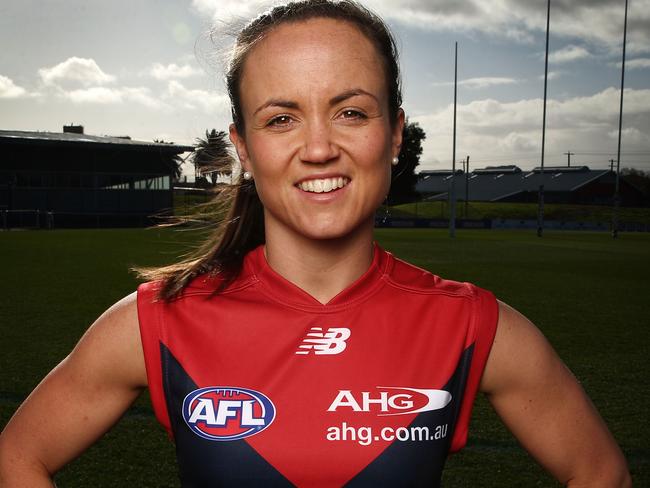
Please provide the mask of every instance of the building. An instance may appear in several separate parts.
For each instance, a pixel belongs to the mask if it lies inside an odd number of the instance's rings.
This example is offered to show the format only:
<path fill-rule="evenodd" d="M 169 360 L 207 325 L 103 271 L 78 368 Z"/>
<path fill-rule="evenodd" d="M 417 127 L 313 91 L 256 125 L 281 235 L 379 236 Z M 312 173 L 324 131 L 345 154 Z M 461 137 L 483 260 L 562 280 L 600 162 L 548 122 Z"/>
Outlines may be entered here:
<path fill-rule="evenodd" d="M 460 170 L 456 171 L 454 179 L 454 189 L 457 200 L 496 202 L 537 202 L 540 184 L 544 184 L 544 199 L 546 203 L 584 204 L 607 205 L 613 202 L 616 176 L 614 172 L 609 170 L 592 170 L 586 166 L 559 166 L 545 167 L 543 174 L 540 167 L 526 172 L 514 165 L 481 168 L 467 174 Z M 422 200 L 448 200 L 451 187 L 452 170 L 424 171 L 419 173 L 416 191 Z M 646 206 L 642 192 L 621 178 L 620 183 L 621 204 L 627 206 Z"/>
<path fill-rule="evenodd" d="M 193 150 L 192 146 L 131 140 L 127 137 L 110 137 L 85 135 L 82 126 L 64 126 L 64 133 L 14 131 L 0 130 L 0 213 L 4 227 L 104 227 L 143 226 L 152 223 L 154 215 L 169 214 L 173 206 L 172 181 L 177 170 L 178 154 Z"/>

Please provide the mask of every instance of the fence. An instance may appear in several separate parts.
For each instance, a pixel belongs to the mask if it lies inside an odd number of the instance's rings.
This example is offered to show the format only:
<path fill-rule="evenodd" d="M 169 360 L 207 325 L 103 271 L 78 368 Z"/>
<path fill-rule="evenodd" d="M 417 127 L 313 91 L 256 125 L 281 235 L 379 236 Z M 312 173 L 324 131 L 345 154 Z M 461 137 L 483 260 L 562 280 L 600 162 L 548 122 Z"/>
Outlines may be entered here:
<path fill-rule="evenodd" d="M 457 219 L 455 228 L 462 229 L 537 229 L 537 220 L 502 219 L 484 219 L 480 220 L 464 219 Z M 449 219 L 407 218 L 375 216 L 375 227 L 396 228 L 449 228 Z M 545 228 L 551 230 L 574 230 L 597 231 L 611 231 L 611 222 L 598 222 L 558 221 L 548 220 L 543 223 Z M 627 222 L 620 222 L 619 231 L 636 232 L 650 232 L 650 224 Z"/>
<path fill-rule="evenodd" d="M 44 211 L 36 209 L 22 209 L 16 210 L 0 209 L 0 228 L 4 230 L 15 229 L 43 229 L 66 228 L 105 228 L 128 227 L 143 227 L 159 223 L 165 215 L 154 216 L 138 213 L 81 213 Z"/>

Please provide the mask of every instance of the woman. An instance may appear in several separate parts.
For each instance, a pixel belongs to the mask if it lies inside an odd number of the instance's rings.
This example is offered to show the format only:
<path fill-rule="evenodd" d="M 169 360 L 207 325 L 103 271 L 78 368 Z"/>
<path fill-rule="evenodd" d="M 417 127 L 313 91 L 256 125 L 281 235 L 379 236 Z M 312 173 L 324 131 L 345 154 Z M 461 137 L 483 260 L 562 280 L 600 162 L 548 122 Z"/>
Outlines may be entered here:
<path fill-rule="evenodd" d="M 501 418 L 526 449 L 561 482 L 571 486 L 630 486 L 630 478 L 621 452 L 577 382 L 531 323 L 487 292 L 467 284 L 444 281 L 396 259 L 373 244 L 374 213 L 389 190 L 392 164 L 397 162 L 404 123 L 394 42 L 379 19 L 354 3 L 314 0 L 278 7 L 251 22 L 240 34 L 227 77 L 233 115 L 230 135 L 243 169 L 229 218 L 195 259 L 148 273 L 152 280 L 102 314 L 64 361 L 47 376 L 18 411 L 0 438 L 0 478 L 3 486 L 51 486 L 51 475 L 81 452 L 113 425 L 145 386 L 149 386 L 156 415 L 175 440 L 182 482 L 188 486 L 238 485 L 319 486 L 438 486 L 446 454 L 465 444 L 472 401 L 477 390 L 485 392 Z M 48 416 L 49 430 L 36 428 L 42 417 Z"/>

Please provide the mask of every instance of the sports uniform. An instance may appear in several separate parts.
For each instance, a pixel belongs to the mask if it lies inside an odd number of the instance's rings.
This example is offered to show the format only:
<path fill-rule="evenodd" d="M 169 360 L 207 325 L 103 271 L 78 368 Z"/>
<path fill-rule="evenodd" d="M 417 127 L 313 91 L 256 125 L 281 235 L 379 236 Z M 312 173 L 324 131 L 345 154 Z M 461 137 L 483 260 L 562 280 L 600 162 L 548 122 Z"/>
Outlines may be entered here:
<path fill-rule="evenodd" d="M 376 246 L 370 269 L 325 306 L 269 268 L 261 245 L 246 256 L 239 277 L 216 295 L 219 277 L 197 276 L 175 301 L 167 302 L 156 300 L 157 283 L 145 283 L 138 288 L 138 312 L 150 392 L 156 416 L 175 440 L 182 486 L 438 486 L 447 453 L 464 447 L 472 405 L 496 330 L 497 304 L 493 294 L 469 284 L 446 281 L 402 261 Z"/>

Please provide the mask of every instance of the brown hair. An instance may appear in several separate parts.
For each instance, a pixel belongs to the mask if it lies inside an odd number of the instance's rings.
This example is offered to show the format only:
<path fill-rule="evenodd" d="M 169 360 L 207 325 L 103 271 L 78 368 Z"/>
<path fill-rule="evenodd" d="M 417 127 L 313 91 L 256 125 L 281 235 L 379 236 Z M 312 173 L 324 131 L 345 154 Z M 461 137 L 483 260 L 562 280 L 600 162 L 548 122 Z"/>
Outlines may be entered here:
<path fill-rule="evenodd" d="M 265 242 L 263 208 L 253 183 L 245 180 L 240 176 L 238 181 L 228 188 L 220 190 L 207 207 L 212 210 L 187 218 L 180 218 L 179 222 L 201 222 L 217 226 L 200 248 L 183 261 L 166 267 L 136 270 L 141 278 L 163 282 L 158 297 L 164 300 L 171 300 L 180 293 L 194 277 L 206 273 L 218 273 L 224 278 L 217 292 L 226 287 L 239 273 L 245 254 L 259 245 Z M 254 19 L 238 33 L 225 78 L 231 104 L 232 120 L 239 134 L 244 135 L 245 123 L 241 109 L 240 84 L 246 59 L 251 50 L 275 28 L 285 23 L 298 22 L 316 18 L 330 18 L 352 23 L 373 43 L 384 62 L 390 119 L 392 124 L 396 122 L 401 104 L 401 85 L 396 44 L 387 26 L 378 16 L 353 0 L 304 0 L 277 6 Z"/>

